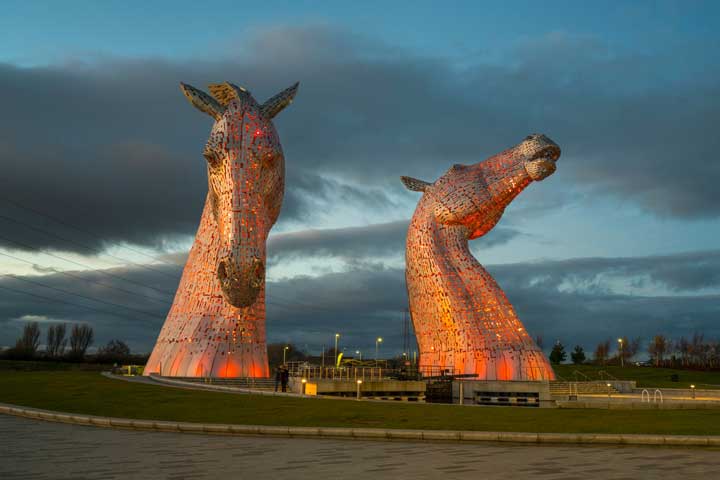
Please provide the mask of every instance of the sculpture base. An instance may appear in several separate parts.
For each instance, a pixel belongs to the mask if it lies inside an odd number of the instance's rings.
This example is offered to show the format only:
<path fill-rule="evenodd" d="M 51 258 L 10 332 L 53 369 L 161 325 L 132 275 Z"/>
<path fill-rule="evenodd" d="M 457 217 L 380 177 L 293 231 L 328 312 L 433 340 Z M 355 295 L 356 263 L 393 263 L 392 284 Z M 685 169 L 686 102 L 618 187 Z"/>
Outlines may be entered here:
<path fill-rule="evenodd" d="M 179 345 L 175 344 L 163 348 L 158 345 L 149 360 L 144 371 L 144 375 L 156 374 L 167 377 L 206 377 L 229 378 L 239 377 L 252 378 L 266 378 L 270 376 L 265 345 L 250 345 L 236 346 L 235 351 L 230 353 L 214 351 L 208 352 L 193 352 L 190 344 Z"/>
<path fill-rule="evenodd" d="M 529 407 L 555 407 L 550 391 L 548 382 L 538 381 L 488 381 L 462 380 L 452 384 L 453 403 L 469 405 L 487 405 Z"/>
<path fill-rule="evenodd" d="M 456 351 L 438 352 L 433 350 L 421 352 L 419 367 L 421 372 L 426 376 L 455 375 L 472 376 L 473 380 L 492 381 L 548 381 L 555 380 L 555 374 L 543 353 L 539 350 L 530 349 L 526 346 L 524 350 L 486 351 Z"/>

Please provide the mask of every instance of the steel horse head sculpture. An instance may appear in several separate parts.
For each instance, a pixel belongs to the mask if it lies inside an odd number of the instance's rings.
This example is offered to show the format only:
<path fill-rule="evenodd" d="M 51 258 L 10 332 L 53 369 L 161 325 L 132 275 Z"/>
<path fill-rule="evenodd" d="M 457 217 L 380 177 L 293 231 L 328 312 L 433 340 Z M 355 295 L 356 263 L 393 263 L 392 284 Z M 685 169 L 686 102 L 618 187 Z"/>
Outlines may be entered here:
<path fill-rule="evenodd" d="M 181 84 L 181 89 L 191 104 L 215 120 L 203 153 L 207 163 L 208 193 L 199 228 L 184 270 L 174 301 L 145 370 L 147 374 L 156 372 L 166 376 L 265 377 L 269 374 L 265 341 L 265 268 L 267 237 L 280 212 L 284 190 L 284 156 L 272 119 L 294 99 L 298 83 L 260 104 L 246 89 L 227 83 L 209 85 L 210 95 L 187 84 Z"/>
<path fill-rule="evenodd" d="M 526 331 L 504 293 L 494 280 L 472 255 L 467 241 L 484 235 L 494 227 L 511 201 L 533 181 L 541 181 L 555 171 L 561 148 L 545 135 L 529 135 L 518 145 L 474 165 L 454 165 L 433 184 L 404 176 L 402 180 L 408 189 L 423 192 L 409 227 L 406 248 L 406 279 L 411 313 L 420 351 L 420 368 L 427 371 L 443 368 L 451 369 L 455 374 L 475 375 L 484 380 L 551 380 L 556 377 L 544 355 Z"/>

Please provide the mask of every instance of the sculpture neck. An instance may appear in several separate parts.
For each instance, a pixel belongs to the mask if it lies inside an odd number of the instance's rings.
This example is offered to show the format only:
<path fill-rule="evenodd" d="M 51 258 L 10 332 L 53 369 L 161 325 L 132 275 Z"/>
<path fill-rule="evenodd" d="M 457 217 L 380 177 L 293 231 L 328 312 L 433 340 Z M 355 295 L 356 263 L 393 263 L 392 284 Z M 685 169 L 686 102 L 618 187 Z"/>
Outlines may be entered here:
<path fill-rule="evenodd" d="M 188 257 L 176 295 L 174 303 L 186 306 L 183 310 L 202 312 L 210 310 L 225 314 L 234 314 L 251 310 L 264 312 L 265 306 L 265 290 L 264 283 L 252 307 L 238 308 L 231 305 L 224 299 L 217 275 L 217 265 L 219 253 L 219 239 L 218 228 L 212 210 L 211 200 L 207 196 L 199 227 Z"/>

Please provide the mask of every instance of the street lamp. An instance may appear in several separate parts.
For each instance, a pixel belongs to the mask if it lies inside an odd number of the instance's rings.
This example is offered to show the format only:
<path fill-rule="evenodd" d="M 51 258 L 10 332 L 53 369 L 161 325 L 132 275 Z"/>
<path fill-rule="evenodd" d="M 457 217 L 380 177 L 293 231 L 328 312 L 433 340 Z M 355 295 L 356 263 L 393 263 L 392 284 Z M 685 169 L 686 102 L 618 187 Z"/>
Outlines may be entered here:
<path fill-rule="evenodd" d="M 694 385 L 690 385 L 690 386 L 692 393 L 692 399 L 694 399 L 696 398 L 695 389 L 695 385 L 693 384 Z"/>
<path fill-rule="evenodd" d="M 341 334 L 337 333 L 335 335 L 335 360 L 334 365 L 337 366 L 338 354 L 338 343 L 340 335 Z"/>
<path fill-rule="evenodd" d="M 355 354 L 359 356 L 359 360 L 362 361 L 362 355 L 361 351 L 357 350 L 356 350 Z"/>
<path fill-rule="evenodd" d="M 624 366 L 623 344 L 623 340 L 622 338 L 618 338 L 618 339 L 620 354 L 621 368 L 625 367 Z"/>
<path fill-rule="evenodd" d="M 302 378 L 301 382 L 302 384 L 302 395 L 305 395 L 307 380 L 306 378 Z"/>
<path fill-rule="evenodd" d="M 356 383 L 357 383 L 357 399 L 360 400 L 360 387 L 362 383 L 362 380 L 360 379 L 358 379 Z"/>
<path fill-rule="evenodd" d="M 289 351 L 289 346 L 285 346 L 283 349 L 283 364 L 286 364 L 286 353 L 288 349 Z"/>
<path fill-rule="evenodd" d="M 376 347 L 375 358 L 376 364 L 377 364 L 379 352 L 379 344 L 382 343 L 383 339 L 380 337 L 379 336 L 376 340 Z"/>

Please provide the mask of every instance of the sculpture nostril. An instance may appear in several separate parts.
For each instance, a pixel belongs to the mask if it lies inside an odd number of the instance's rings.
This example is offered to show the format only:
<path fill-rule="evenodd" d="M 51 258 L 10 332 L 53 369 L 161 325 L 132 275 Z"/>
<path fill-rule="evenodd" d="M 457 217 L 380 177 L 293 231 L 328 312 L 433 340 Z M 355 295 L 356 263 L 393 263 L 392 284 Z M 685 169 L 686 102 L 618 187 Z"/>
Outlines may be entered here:
<path fill-rule="evenodd" d="M 228 275 L 226 268 L 225 261 L 223 260 L 219 262 L 218 267 L 217 273 L 218 277 L 221 281 L 227 279 Z"/>

